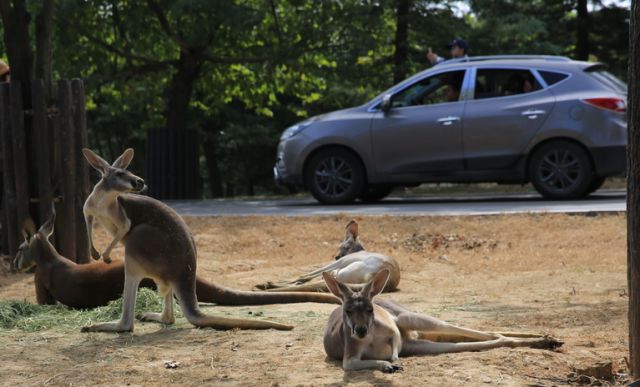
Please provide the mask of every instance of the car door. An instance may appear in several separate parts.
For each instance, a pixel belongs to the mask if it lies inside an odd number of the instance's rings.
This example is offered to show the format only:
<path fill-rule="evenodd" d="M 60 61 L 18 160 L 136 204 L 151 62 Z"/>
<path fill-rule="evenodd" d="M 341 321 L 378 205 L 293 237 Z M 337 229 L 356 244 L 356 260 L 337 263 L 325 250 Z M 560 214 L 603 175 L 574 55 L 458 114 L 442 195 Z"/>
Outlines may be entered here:
<path fill-rule="evenodd" d="M 392 96 L 390 108 L 385 112 L 379 111 L 374 115 L 371 126 L 373 155 L 378 173 L 390 176 L 413 176 L 462 169 L 463 165 L 462 140 L 462 128 L 461 123 L 465 100 L 460 96 L 465 73 L 464 69 L 432 75 L 417 81 Z"/>
<path fill-rule="evenodd" d="M 490 170 L 509 169 L 522 159 L 525 148 L 550 114 L 555 102 L 553 94 L 539 83 L 534 73 L 525 68 L 480 68 L 470 70 L 470 76 L 473 80 L 470 93 L 474 97 L 468 100 L 465 107 L 463 129 L 463 149 L 466 170 Z"/>

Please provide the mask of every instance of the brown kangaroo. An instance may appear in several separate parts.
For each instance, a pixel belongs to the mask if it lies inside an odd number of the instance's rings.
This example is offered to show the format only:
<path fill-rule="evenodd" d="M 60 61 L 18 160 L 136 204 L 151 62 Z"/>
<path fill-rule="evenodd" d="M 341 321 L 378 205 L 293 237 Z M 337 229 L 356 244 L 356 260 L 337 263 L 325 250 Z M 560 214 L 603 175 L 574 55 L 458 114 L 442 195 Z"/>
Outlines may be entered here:
<path fill-rule="evenodd" d="M 387 373 L 395 372 L 403 368 L 398 363 L 400 356 L 405 356 L 473 351 L 478 351 L 501 347 L 528 347 L 546 349 L 555 349 L 564 343 L 547 336 L 521 333 L 496 333 L 479 331 L 455 326 L 427 315 L 412 312 L 401 305 L 389 300 L 371 300 L 382 291 L 390 275 L 386 269 L 377 273 L 359 292 L 355 292 L 328 273 L 322 274 L 331 292 L 342 300 L 343 305 L 332 312 L 324 333 L 324 349 L 330 358 L 342 360 L 344 371 L 368 369 L 377 369 Z"/>
<path fill-rule="evenodd" d="M 400 267 L 397 261 L 391 257 L 381 254 L 366 251 L 359 239 L 358 224 L 355 220 L 350 220 L 345 227 L 345 236 L 335 256 L 335 261 L 290 281 L 278 283 L 269 282 L 255 286 L 255 288 L 275 292 L 329 292 L 324 280 L 309 282 L 326 272 L 330 272 L 340 281 L 355 289 L 361 288 L 367 282 L 378 272 L 383 269 L 389 270 L 391 276 L 385 287 L 384 292 L 396 291 L 400 280 Z"/>
<path fill-rule="evenodd" d="M 35 266 L 36 285 L 36 299 L 39 304 L 53 304 L 57 302 L 73 308 L 86 309 L 105 305 L 109 302 L 122 296 L 125 274 L 125 268 L 123 260 L 117 260 L 109 264 L 99 261 L 80 265 L 59 254 L 47 238 L 54 232 L 55 211 L 52 212 L 51 218 L 41 226 L 36 235 L 35 228 L 32 223 L 23 229 L 24 242 L 20 245 L 13 264 L 18 270 L 27 271 Z M 284 303 L 307 302 L 340 303 L 333 295 L 306 293 L 272 293 L 239 291 L 210 283 L 196 276 L 196 292 L 198 301 L 234 306 L 243 305 L 258 305 Z M 156 289 L 155 282 L 144 278 L 139 286 Z"/>
<path fill-rule="evenodd" d="M 232 319 L 207 316 L 200 311 L 196 296 L 196 245 L 185 222 L 173 209 L 158 200 L 133 193 L 144 189 L 144 181 L 126 170 L 133 156 L 133 149 L 128 149 L 111 165 L 87 148 L 82 151 L 91 165 L 101 173 L 101 179 L 96 185 L 85 205 L 86 213 L 98 219 L 115 238 L 102 256 L 108 256 L 109 249 L 121 240 L 125 247 L 124 269 L 125 273 L 122 316 L 118 321 L 96 324 L 84 327 L 83 332 L 95 331 L 116 332 L 132 331 L 134 326 L 134 310 L 136 294 L 139 284 L 143 278 L 150 278 L 157 284 L 159 294 L 165 299 L 162 313 L 145 313 L 139 318 L 144 321 L 153 321 L 168 324 L 175 322 L 173 302 L 175 296 L 187 320 L 197 327 L 210 327 L 218 329 L 270 329 L 291 330 L 293 326 L 272 322 L 241 319 Z"/>

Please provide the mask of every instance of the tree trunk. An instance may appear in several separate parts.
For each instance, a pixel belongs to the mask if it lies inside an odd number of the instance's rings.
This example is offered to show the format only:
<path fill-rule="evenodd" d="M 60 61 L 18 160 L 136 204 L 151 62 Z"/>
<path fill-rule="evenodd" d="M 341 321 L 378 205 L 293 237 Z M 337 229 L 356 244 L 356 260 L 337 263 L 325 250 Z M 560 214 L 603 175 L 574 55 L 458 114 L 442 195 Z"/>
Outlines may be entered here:
<path fill-rule="evenodd" d="M 575 53 L 576 59 L 585 61 L 588 60 L 590 52 L 589 35 L 590 26 L 589 19 L 589 14 L 587 6 L 588 0 L 577 0 L 577 8 L 576 49 Z"/>
<path fill-rule="evenodd" d="M 51 98 L 52 94 L 52 38 L 53 32 L 54 0 L 43 0 L 42 9 L 36 18 L 35 26 L 36 40 L 35 78 L 44 80 L 47 98 Z"/>
<path fill-rule="evenodd" d="M 208 132 L 203 145 L 207 168 L 210 191 L 211 198 L 219 198 L 224 196 L 221 173 L 219 168 L 218 161 L 217 147 L 218 145 L 217 133 L 214 127 L 214 129 Z"/>
<path fill-rule="evenodd" d="M 25 0 L 0 0 L 0 12 L 2 16 L 4 28 L 4 40 L 11 69 L 11 76 L 12 80 L 25 81 L 25 86 L 32 77 L 32 60 L 33 56 L 29 39 L 29 28 L 30 16 L 26 9 Z"/>
<path fill-rule="evenodd" d="M 186 126 L 188 115 L 188 111 L 194 84 L 199 75 L 202 63 L 197 57 L 191 54 L 181 51 L 176 71 L 173 76 L 168 90 L 169 94 L 166 115 L 166 129 L 181 129 Z"/>
<path fill-rule="evenodd" d="M 628 73 L 629 90 L 628 95 L 628 144 L 627 163 L 628 167 L 627 178 L 627 204 L 628 274 L 629 299 L 628 316 L 629 327 L 630 373 L 633 379 L 640 379 L 640 5 L 637 0 L 633 0 L 631 8 L 630 29 L 630 38 L 629 43 L 630 51 Z"/>
<path fill-rule="evenodd" d="M 406 78 L 409 51 L 408 48 L 408 33 L 410 0 L 397 0 L 396 13 L 396 30 L 395 41 L 394 64 L 394 83 L 398 83 Z"/>

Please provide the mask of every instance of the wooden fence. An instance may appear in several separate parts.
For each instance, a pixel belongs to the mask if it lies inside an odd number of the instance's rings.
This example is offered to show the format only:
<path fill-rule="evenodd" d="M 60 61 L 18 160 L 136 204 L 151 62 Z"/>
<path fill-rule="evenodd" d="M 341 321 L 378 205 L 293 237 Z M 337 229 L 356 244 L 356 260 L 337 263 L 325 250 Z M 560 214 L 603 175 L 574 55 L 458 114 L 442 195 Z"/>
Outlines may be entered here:
<path fill-rule="evenodd" d="M 25 221 L 31 218 L 37 226 L 41 224 L 51 215 L 51 205 L 54 201 L 57 215 L 55 227 L 55 244 L 61 255 L 78 262 L 89 262 L 88 241 L 82 210 L 83 204 L 90 191 L 89 170 L 81 151 L 87 144 L 84 86 L 81 80 L 60 80 L 56 86 L 57 91 L 53 98 L 48 98 L 43 80 L 34 80 L 25 91 L 25 84 L 18 82 L 0 83 L 0 148 L 2 155 L 2 216 L 3 250 L 14 258 L 22 238 L 20 232 Z"/>

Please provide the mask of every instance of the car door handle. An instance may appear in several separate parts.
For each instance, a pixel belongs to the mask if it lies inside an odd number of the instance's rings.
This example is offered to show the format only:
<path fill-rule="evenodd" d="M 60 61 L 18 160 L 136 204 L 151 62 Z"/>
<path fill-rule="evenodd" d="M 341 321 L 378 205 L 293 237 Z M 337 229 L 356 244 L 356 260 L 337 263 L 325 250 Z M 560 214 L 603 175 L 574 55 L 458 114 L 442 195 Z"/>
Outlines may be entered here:
<path fill-rule="evenodd" d="M 452 124 L 455 121 L 459 121 L 460 119 L 460 117 L 450 116 L 446 117 L 444 117 L 437 119 L 438 124 L 439 123 L 441 123 L 445 126 L 448 126 Z"/>
<path fill-rule="evenodd" d="M 530 119 L 534 119 L 539 118 L 537 117 L 546 113 L 544 110 L 539 110 L 529 109 L 524 111 L 520 114 L 523 116 L 527 116 Z"/>

